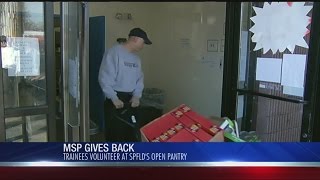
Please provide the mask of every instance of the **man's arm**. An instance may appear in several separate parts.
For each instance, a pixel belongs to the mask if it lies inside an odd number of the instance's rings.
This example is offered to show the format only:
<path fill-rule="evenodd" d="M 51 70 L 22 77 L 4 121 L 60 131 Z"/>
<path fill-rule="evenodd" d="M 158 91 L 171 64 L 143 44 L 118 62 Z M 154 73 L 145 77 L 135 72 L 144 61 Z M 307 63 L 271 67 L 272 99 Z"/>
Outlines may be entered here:
<path fill-rule="evenodd" d="M 137 82 L 136 87 L 133 92 L 133 96 L 139 98 L 143 97 L 142 96 L 142 92 L 144 88 L 144 75 L 142 71 L 141 64 L 140 65 L 140 69 Z"/>
<path fill-rule="evenodd" d="M 118 57 L 112 48 L 111 51 L 107 52 L 108 51 L 105 52 L 100 67 L 98 80 L 101 88 L 107 98 L 112 100 L 116 100 L 118 99 L 117 94 L 112 88 L 115 84 L 116 77 L 118 69 Z"/>

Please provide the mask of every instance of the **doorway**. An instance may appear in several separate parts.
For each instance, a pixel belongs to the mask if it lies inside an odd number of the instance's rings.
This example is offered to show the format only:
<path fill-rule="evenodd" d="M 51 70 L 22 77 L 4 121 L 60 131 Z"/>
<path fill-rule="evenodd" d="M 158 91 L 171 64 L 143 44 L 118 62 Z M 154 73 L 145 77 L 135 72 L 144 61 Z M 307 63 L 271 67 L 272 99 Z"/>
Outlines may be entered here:
<path fill-rule="evenodd" d="M 1 26 L 1 49 L 0 92 L 0 142 L 37 142 L 60 141 L 88 141 L 88 129 L 89 124 L 88 109 L 88 85 L 87 74 L 88 70 L 86 45 L 88 38 L 85 30 L 88 24 L 87 17 L 87 8 L 86 3 L 72 2 L 59 3 L 62 14 L 61 18 L 54 17 L 54 9 L 53 2 L 1 2 L 0 6 L 1 18 L 0 22 Z M 59 22 L 61 26 L 60 34 L 54 28 Z"/>
<path fill-rule="evenodd" d="M 56 134 L 55 105 L 55 84 L 50 82 L 55 82 L 54 73 L 52 67 L 54 67 L 53 58 L 53 36 L 53 7 L 52 3 L 36 2 L 0 2 L 1 20 L 1 62 L 0 77 L 1 81 L 0 86 L 0 141 L 15 142 L 38 142 L 55 141 Z"/>
<path fill-rule="evenodd" d="M 145 90 L 142 96 L 141 105 L 149 108 L 143 109 L 143 120 L 147 123 L 155 118 L 152 114 L 159 114 L 153 109 L 160 109 L 161 112 L 165 113 L 182 104 L 187 104 L 195 110 L 206 117 L 221 116 L 221 105 L 224 57 L 224 53 L 226 6 L 226 2 L 117 2 L 89 2 L 89 17 L 105 17 L 105 37 L 101 36 L 100 41 L 105 41 L 106 50 L 114 45 L 118 44 L 117 40 L 127 39 L 129 31 L 135 27 L 139 27 L 146 31 L 153 43 L 151 46 L 145 46 L 143 50 L 138 54 L 142 60 L 142 66 L 144 74 Z M 101 61 L 101 59 L 90 59 L 90 61 Z"/>

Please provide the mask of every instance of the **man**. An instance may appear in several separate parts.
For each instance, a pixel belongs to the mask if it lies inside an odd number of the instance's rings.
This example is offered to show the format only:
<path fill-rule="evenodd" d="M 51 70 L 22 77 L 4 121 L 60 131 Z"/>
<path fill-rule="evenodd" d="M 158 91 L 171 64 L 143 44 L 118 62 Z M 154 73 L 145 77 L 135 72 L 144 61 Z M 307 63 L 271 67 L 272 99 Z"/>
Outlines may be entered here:
<path fill-rule="evenodd" d="M 106 136 L 106 140 L 111 141 L 129 141 L 125 134 L 129 129 L 121 122 L 114 118 L 116 113 L 116 109 L 120 109 L 124 107 L 125 104 L 129 104 L 133 109 L 139 106 L 144 86 L 144 77 L 141 66 L 141 60 L 135 53 L 143 49 L 144 44 L 152 44 L 145 31 L 140 28 L 135 28 L 130 31 L 128 39 L 125 43 L 115 45 L 105 53 L 100 67 L 99 76 L 99 83 L 105 95 L 105 102 Z"/>

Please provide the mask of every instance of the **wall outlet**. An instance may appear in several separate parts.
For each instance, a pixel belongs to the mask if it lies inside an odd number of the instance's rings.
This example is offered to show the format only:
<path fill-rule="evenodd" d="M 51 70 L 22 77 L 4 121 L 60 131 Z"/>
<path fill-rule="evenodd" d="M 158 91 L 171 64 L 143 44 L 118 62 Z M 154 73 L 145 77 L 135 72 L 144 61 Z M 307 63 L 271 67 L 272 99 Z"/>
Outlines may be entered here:
<path fill-rule="evenodd" d="M 207 43 L 207 51 L 210 52 L 218 52 L 218 47 L 219 41 L 217 40 L 208 40 Z"/>

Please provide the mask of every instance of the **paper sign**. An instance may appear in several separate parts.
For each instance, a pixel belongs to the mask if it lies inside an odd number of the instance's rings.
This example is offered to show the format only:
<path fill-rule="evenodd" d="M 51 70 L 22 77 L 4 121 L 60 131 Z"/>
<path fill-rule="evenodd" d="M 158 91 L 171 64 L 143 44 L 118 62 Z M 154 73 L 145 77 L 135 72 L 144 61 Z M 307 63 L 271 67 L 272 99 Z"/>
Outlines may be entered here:
<path fill-rule="evenodd" d="M 294 54 L 284 54 L 283 56 L 282 75 L 281 81 L 281 85 L 286 86 L 292 87 L 303 88 L 304 86 L 305 71 L 306 55 Z"/>
<path fill-rule="evenodd" d="M 274 58 L 257 58 L 257 59 L 256 80 L 269 82 L 280 83 L 281 77 L 281 69 L 282 59 Z"/>
<path fill-rule="evenodd" d="M 1 50 L 2 64 L 2 68 L 6 68 L 5 69 L 12 67 L 14 64 L 15 66 L 15 59 L 14 57 L 18 55 L 16 54 L 20 52 L 14 50 L 14 48 L 10 47 L 2 47 Z"/>
<path fill-rule="evenodd" d="M 180 41 L 180 46 L 183 48 L 190 48 L 191 46 L 190 39 L 188 38 L 181 38 Z"/>
<path fill-rule="evenodd" d="M 305 6 L 305 2 L 292 2 L 290 6 L 287 2 L 273 2 L 270 4 L 267 2 L 265 2 L 263 8 L 253 7 L 256 14 L 256 16 L 249 18 L 254 22 L 254 26 L 249 30 L 255 34 L 252 37 L 252 41 L 256 43 L 254 50 L 256 51 L 263 48 L 263 53 L 269 52 L 270 48 L 274 54 L 279 50 L 279 52 L 284 52 L 286 48 L 293 54 L 296 45 L 301 47 L 308 48 L 308 44 L 305 42 L 304 37 L 308 31 L 307 27 L 310 23 L 310 17 L 307 15 L 312 8 L 312 6 Z"/>
<path fill-rule="evenodd" d="M 5 63 L 4 66 L 9 69 L 8 70 L 8 76 L 36 76 L 40 75 L 40 58 L 39 43 L 37 38 L 15 37 L 8 37 L 7 40 L 7 47 L 2 49 L 8 49 L 4 51 L 7 55 L 4 56 L 3 59 Z"/>

